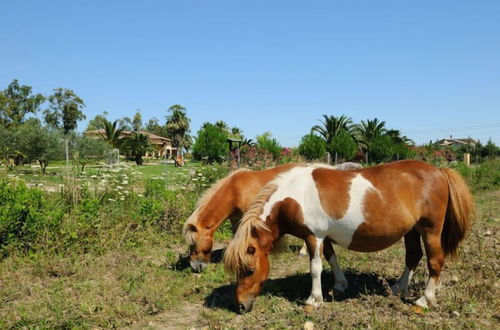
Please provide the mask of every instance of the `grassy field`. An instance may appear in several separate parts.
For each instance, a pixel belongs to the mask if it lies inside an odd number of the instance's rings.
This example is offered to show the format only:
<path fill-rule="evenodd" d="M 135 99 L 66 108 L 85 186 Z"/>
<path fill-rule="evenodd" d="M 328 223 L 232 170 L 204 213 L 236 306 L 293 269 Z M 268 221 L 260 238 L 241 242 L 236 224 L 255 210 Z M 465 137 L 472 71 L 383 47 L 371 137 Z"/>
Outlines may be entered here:
<path fill-rule="evenodd" d="M 340 264 L 344 268 L 350 287 L 345 294 L 332 293 L 333 277 L 325 261 L 322 281 L 325 301 L 319 309 L 312 309 L 303 305 L 310 292 L 309 262 L 307 257 L 299 256 L 297 251 L 301 244 L 298 240 L 290 239 L 290 250 L 272 256 L 270 277 L 250 313 L 243 315 L 236 314 L 233 309 L 234 293 L 234 278 L 226 274 L 220 261 L 221 250 L 230 237 L 227 225 L 216 236 L 219 242 L 213 263 L 201 274 L 194 274 L 187 265 L 185 257 L 187 249 L 180 234 L 180 227 L 193 208 L 187 203 L 184 212 L 171 215 L 178 221 L 171 227 L 160 226 L 138 220 L 142 213 L 124 212 L 133 207 L 135 199 L 130 198 L 120 203 L 105 205 L 98 211 L 99 226 L 94 232 L 95 238 L 92 242 L 96 249 L 68 249 L 56 253 L 43 249 L 11 254 L 0 262 L 0 328 L 97 328 L 124 327 L 137 329 L 188 328 L 302 328 L 305 321 L 312 321 L 316 328 L 473 328 L 492 329 L 500 327 L 499 284 L 500 264 L 498 235 L 500 216 L 500 189 L 475 192 L 478 213 L 472 231 L 461 246 L 459 260 L 446 262 L 443 274 L 443 287 L 437 292 L 439 306 L 427 311 L 413 309 L 411 302 L 422 294 L 426 277 L 425 257 L 421 263 L 410 287 L 410 295 L 406 301 L 390 296 L 388 288 L 404 269 L 404 250 L 401 242 L 384 251 L 370 254 L 352 252 L 336 248 Z M 161 169 L 145 166 L 141 175 L 155 177 L 161 174 Z M 173 196 L 174 200 L 185 198 L 180 191 Z M 163 219 L 174 210 L 166 208 Z M 80 215 L 76 210 L 69 217 Z"/>

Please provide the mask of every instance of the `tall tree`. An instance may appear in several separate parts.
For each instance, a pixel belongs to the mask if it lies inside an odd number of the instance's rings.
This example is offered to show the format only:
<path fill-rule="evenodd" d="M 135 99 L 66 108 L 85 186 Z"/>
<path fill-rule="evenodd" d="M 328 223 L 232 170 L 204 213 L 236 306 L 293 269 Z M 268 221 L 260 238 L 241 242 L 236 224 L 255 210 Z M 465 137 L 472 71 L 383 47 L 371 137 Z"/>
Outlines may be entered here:
<path fill-rule="evenodd" d="M 324 139 L 327 146 L 331 143 L 332 139 L 336 136 L 343 130 L 351 134 L 353 128 L 352 119 L 344 115 L 338 117 L 331 115 L 323 115 L 323 120 L 320 119 L 321 125 L 315 125 L 311 130 L 312 132 L 316 132 L 320 134 Z"/>
<path fill-rule="evenodd" d="M 169 135 L 168 131 L 167 130 L 166 125 L 163 125 L 163 126 L 159 124 L 159 120 L 154 117 L 149 120 L 145 126 L 145 130 L 148 132 L 164 137 L 168 137 Z"/>
<path fill-rule="evenodd" d="M 215 126 L 220 129 L 228 133 L 229 133 L 229 127 L 226 122 L 222 120 L 219 120 L 215 122 Z"/>
<path fill-rule="evenodd" d="M 198 160 L 200 160 L 206 157 L 209 162 L 221 162 L 228 153 L 229 151 L 227 141 L 227 133 L 216 125 L 206 122 L 202 126 L 198 132 L 193 148 L 193 157 Z"/>
<path fill-rule="evenodd" d="M 4 91 L 0 91 L 0 125 L 8 127 L 17 126 L 24 122 L 25 116 L 31 113 L 36 114 L 39 110 L 41 104 L 45 101 L 45 97 L 41 94 L 32 94 L 32 87 L 27 85 L 19 85 L 18 79 L 14 79 Z"/>
<path fill-rule="evenodd" d="M 137 111 L 133 118 L 132 123 L 132 127 L 134 131 L 139 131 L 143 129 L 142 118 L 142 117 L 139 111 Z"/>
<path fill-rule="evenodd" d="M 239 139 L 243 139 L 243 132 L 240 128 L 236 127 L 232 127 L 231 129 L 231 133 L 232 137 Z"/>
<path fill-rule="evenodd" d="M 89 131 L 103 129 L 105 128 L 105 122 L 107 121 L 106 116 L 109 114 L 105 111 L 102 112 L 104 113 L 96 115 L 93 119 L 90 120 L 86 129 L 86 131 Z"/>
<path fill-rule="evenodd" d="M 362 119 L 361 123 L 356 125 L 355 128 L 356 135 L 359 142 L 365 150 L 370 150 L 370 145 L 375 138 L 384 135 L 387 131 L 385 127 L 385 121 L 379 121 L 377 117 L 372 120 L 369 119 L 365 121 Z"/>
<path fill-rule="evenodd" d="M 386 131 L 386 135 L 388 135 L 392 140 L 395 144 L 402 144 L 409 145 L 413 145 L 415 144 L 414 141 L 407 137 L 403 135 L 401 135 L 401 130 L 391 129 Z"/>
<path fill-rule="evenodd" d="M 57 88 L 52 95 L 48 97 L 49 107 L 44 112 L 46 124 L 54 128 L 62 128 L 65 134 L 76 129 L 78 121 L 86 118 L 83 112 L 85 105 L 84 100 L 77 96 L 72 89 Z"/>
<path fill-rule="evenodd" d="M 180 105 L 176 104 L 171 106 L 168 110 L 170 114 L 166 117 L 167 121 L 166 126 L 169 134 L 173 141 L 174 146 L 177 148 L 178 153 L 182 156 L 182 148 L 184 147 L 185 139 L 185 134 L 189 132 L 190 120 L 187 116 L 185 108 Z"/>

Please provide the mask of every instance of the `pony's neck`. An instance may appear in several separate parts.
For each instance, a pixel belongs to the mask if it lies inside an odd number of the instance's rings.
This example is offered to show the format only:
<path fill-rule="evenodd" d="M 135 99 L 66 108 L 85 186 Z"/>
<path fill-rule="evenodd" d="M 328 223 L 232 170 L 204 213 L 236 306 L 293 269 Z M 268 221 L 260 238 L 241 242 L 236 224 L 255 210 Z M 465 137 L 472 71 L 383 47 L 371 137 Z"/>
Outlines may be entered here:
<path fill-rule="evenodd" d="M 230 198 L 231 194 L 224 193 L 226 189 L 221 189 L 215 193 L 208 201 L 206 204 L 200 207 L 197 221 L 197 224 L 201 227 L 211 231 L 215 231 L 220 225 L 223 221 L 239 211 L 233 207 L 233 201 L 222 200 L 225 198 Z"/>

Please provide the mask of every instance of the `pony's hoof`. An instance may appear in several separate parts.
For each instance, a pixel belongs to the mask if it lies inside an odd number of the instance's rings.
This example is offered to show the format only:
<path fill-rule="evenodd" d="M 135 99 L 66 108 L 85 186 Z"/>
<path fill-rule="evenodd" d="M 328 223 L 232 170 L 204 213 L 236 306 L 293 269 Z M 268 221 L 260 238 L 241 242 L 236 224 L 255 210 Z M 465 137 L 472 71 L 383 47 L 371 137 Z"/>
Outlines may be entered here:
<path fill-rule="evenodd" d="M 305 304 L 317 308 L 323 303 L 323 299 L 322 297 L 318 297 L 316 298 L 312 296 L 311 296 L 306 300 Z"/>
<path fill-rule="evenodd" d="M 333 289 L 336 291 L 341 293 L 345 293 L 348 288 L 348 283 L 345 279 L 345 281 L 340 281 L 335 283 Z"/>
<path fill-rule="evenodd" d="M 429 309 L 430 306 L 436 306 L 437 304 L 436 299 L 434 298 L 426 297 L 425 295 L 423 296 L 422 296 L 417 300 L 413 303 L 417 306 L 421 307 L 425 309 Z"/>
<path fill-rule="evenodd" d="M 391 286 L 391 290 L 393 295 L 402 297 L 403 298 L 407 296 L 408 292 L 407 288 L 400 288 L 402 287 L 398 284 L 400 283 L 395 283 L 395 284 Z"/>

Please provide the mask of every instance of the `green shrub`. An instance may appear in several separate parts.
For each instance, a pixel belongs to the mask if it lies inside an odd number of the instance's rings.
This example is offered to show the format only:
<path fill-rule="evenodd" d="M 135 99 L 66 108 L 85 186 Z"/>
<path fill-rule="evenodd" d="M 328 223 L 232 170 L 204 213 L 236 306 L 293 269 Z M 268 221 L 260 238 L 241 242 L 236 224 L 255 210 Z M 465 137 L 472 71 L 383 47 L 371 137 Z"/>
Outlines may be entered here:
<path fill-rule="evenodd" d="M 302 156 L 309 161 L 319 159 L 325 156 L 326 150 L 326 146 L 325 142 L 322 138 L 315 135 L 311 133 L 302 137 L 300 144 L 298 148 L 298 153 Z"/>
<path fill-rule="evenodd" d="M 0 179 L 0 214 L 0 249 L 4 255 L 7 248 L 17 248 L 26 251 L 33 249 L 39 244 L 48 244 L 55 239 L 54 233 L 58 231 L 60 225 L 63 218 L 63 213 L 62 208 L 48 198 L 42 191 L 32 188 L 28 188 L 23 182 L 10 182 L 4 179 Z"/>
<path fill-rule="evenodd" d="M 495 189 L 500 186 L 500 160 L 490 160 L 483 163 L 475 167 L 469 167 L 461 162 L 455 163 L 452 167 L 458 171 L 464 178 L 473 190 L 482 190 Z"/>

